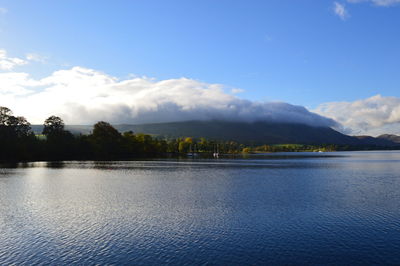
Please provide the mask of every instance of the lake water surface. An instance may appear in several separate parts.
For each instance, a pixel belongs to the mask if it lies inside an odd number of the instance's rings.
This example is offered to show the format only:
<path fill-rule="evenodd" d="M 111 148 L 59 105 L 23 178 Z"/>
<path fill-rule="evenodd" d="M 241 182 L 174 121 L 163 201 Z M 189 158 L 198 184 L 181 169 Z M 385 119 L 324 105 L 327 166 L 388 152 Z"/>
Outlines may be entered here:
<path fill-rule="evenodd" d="M 15 165 L 0 165 L 0 265 L 47 264 L 57 265 L 84 264 L 125 264 L 148 265 L 216 264 L 221 265 L 278 264 L 400 264 L 400 152 L 347 152 L 343 153 L 305 153 L 277 154 L 236 159 L 180 159 L 121 162 L 91 162 L 31 163 Z"/>

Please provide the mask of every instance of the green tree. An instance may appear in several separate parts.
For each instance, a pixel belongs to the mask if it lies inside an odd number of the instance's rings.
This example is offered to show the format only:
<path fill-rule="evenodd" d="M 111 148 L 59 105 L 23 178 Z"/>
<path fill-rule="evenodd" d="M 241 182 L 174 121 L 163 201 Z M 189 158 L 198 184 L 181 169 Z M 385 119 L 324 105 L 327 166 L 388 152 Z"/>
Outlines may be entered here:
<path fill-rule="evenodd" d="M 51 135 L 62 134 L 63 131 L 65 126 L 63 121 L 60 117 L 56 116 L 51 116 L 45 120 L 44 125 L 43 131 L 42 133 L 47 136 Z"/>
<path fill-rule="evenodd" d="M 93 133 L 90 135 L 90 139 L 94 148 L 94 151 L 97 156 L 103 158 L 113 158 L 124 152 L 123 149 L 123 139 L 121 134 L 110 124 L 106 122 L 100 121 L 94 125 Z"/>
<path fill-rule="evenodd" d="M 9 108 L 5 107 L 0 107 L 0 126 L 8 126 L 10 123 L 10 117 L 12 117 L 12 112 Z"/>
<path fill-rule="evenodd" d="M 14 116 L 12 112 L 9 108 L 5 107 L 0 107 L 0 141 L 1 145 L 0 154 L 0 159 L 28 159 L 28 151 L 31 149 L 35 139 L 30 126 L 29 122 L 23 117 L 18 117 Z M 32 155 L 35 152 L 31 151 Z"/>
<path fill-rule="evenodd" d="M 46 136 L 45 149 L 46 156 L 52 159 L 66 159 L 73 158 L 76 153 L 76 140 L 72 134 L 68 131 L 64 130 L 64 122 L 60 117 L 56 116 L 51 116 L 44 121 L 44 125 L 42 133 Z"/>

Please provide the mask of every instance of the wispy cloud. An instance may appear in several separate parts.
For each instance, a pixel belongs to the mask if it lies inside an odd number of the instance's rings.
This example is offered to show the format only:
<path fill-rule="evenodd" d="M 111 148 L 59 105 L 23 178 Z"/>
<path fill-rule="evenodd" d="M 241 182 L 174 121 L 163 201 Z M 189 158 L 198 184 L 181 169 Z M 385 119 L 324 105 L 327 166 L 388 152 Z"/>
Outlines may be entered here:
<path fill-rule="evenodd" d="M 377 6 L 381 6 L 386 7 L 393 6 L 400 3 L 400 0 L 347 0 L 347 2 L 351 3 L 355 3 L 368 2 L 372 3 Z"/>
<path fill-rule="evenodd" d="M 26 60 L 20 58 L 14 57 L 8 57 L 7 54 L 6 50 L 2 49 L 0 49 L 0 70 L 11 70 L 18 66 L 24 65 L 28 63 Z"/>
<path fill-rule="evenodd" d="M 366 134 L 377 135 L 385 133 L 391 133 L 400 134 L 400 97 L 384 97 L 380 95 L 377 95 L 372 97 L 351 102 L 333 102 L 322 104 L 313 111 L 327 117 L 329 117 L 337 121 L 344 126 L 344 130 L 346 133 L 357 134 Z"/>
<path fill-rule="evenodd" d="M 267 42 L 272 42 L 274 39 L 271 35 L 267 34 L 265 35 L 264 36 L 264 41 Z"/>
<path fill-rule="evenodd" d="M 231 88 L 231 93 L 233 94 L 237 94 L 245 92 L 245 90 L 237 88 L 233 88 L 232 90 Z"/>
<path fill-rule="evenodd" d="M 32 61 L 36 62 L 45 63 L 47 59 L 48 58 L 37 53 L 28 53 L 27 55 L 26 53 L 26 58 L 28 61 Z"/>
<path fill-rule="evenodd" d="M 349 14 L 344 4 L 342 4 L 338 2 L 334 2 L 334 6 L 333 8 L 334 14 L 335 14 L 343 20 L 346 20 L 349 16 Z"/>
<path fill-rule="evenodd" d="M 9 11 L 5 8 L 3 7 L 0 7 L 0 14 L 5 14 Z"/>
<path fill-rule="evenodd" d="M 353 4 L 366 3 L 370 3 L 374 6 L 381 7 L 389 7 L 394 6 L 398 4 L 400 4 L 400 0 L 346 0 L 348 4 L 349 3 Z M 341 18 L 342 20 L 346 20 L 349 16 L 349 13 L 346 7 L 343 3 L 335 2 L 334 1 L 334 6 L 333 10 L 335 14 Z"/>
<path fill-rule="evenodd" d="M 26 54 L 25 58 L 17 57 L 10 57 L 5 49 L 0 49 L 0 71 L 13 71 L 16 67 L 28 64 L 34 62 L 42 63 L 46 63 L 47 57 L 41 55 L 36 53 L 30 53 Z"/>

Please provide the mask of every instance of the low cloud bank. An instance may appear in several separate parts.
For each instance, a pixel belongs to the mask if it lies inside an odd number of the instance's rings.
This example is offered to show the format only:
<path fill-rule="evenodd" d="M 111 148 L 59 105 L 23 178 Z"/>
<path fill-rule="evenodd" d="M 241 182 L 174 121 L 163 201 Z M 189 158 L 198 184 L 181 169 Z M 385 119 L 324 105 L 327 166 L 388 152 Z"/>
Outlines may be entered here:
<path fill-rule="evenodd" d="M 147 78 L 137 78 L 122 80 L 94 70 L 80 67 L 75 67 L 68 70 L 60 70 L 45 78 L 39 80 L 35 80 L 25 73 L 0 73 L 0 105 L 10 107 L 17 115 L 23 115 L 33 123 L 42 123 L 47 116 L 54 115 L 60 115 L 68 124 L 91 124 L 100 120 L 105 120 L 116 124 L 123 123 L 131 124 L 169 122 L 193 120 L 208 120 L 215 119 L 237 121 L 262 121 L 300 123 L 316 126 L 332 127 L 337 125 L 336 121 L 308 111 L 305 107 L 278 102 L 257 102 L 241 99 L 232 93 L 237 91 L 226 88 L 219 84 L 211 84 L 185 78 L 158 81 Z"/>
<path fill-rule="evenodd" d="M 352 102 L 333 102 L 322 104 L 313 111 L 325 117 L 329 117 L 340 123 L 344 127 L 340 129 L 346 133 L 357 135 L 378 135 L 386 133 L 400 134 L 400 97 L 384 97 L 380 95 L 377 95 L 372 97 Z"/>

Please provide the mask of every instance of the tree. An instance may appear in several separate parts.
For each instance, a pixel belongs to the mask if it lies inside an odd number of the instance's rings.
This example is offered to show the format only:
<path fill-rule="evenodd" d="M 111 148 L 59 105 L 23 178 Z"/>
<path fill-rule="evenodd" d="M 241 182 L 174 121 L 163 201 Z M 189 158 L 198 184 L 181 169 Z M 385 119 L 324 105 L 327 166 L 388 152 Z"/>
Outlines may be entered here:
<path fill-rule="evenodd" d="M 19 116 L 21 117 L 11 117 L 11 124 L 14 128 L 15 134 L 16 132 L 17 137 L 25 137 L 33 135 L 33 133 L 31 130 L 30 124 L 26 119 L 26 118 Z"/>
<path fill-rule="evenodd" d="M 0 126 L 2 129 L 3 134 L 4 133 L 8 132 L 7 133 L 14 136 L 15 137 L 22 137 L 27 136 L 32 134 L 30 124 L 24 117 L 18 117 L 14 116 L 12 112 L 9 108 L 5 107 L 0 107 Z"/>
<path fill-rule="evenodd" d="M 1 145 L 0 152 L 0 159 L 27 159 L 29 156 L 29 151 L 32 155 L 32 148 L 36 140 L 30 126 L 29 122 L 23 117 L 18 117 L 14 116 L 12 112 L 9 108 L 5 107 L 0 107 L 0 141 Z"/>
<path fill-rule="evenodd" d="M 71 158 L 75 156 L 76 152 L 76 142 L 74 136 L 68 131 L 64 130 L 64 122 L 60 117 L 56 116 L 51 116 L 44 121 L 44 127 L 42 132 L 46 137 L 45 147 L 45 151 L 46 155 L 52 159 L 56 159 Z"/>
<path fill-rule="evenodd" d="M 118 154 L 122 152 L 123 148 L 123 142 L 122 135 L 110 124 L 104 121 L 100 121 L 94 125 L 93 133 L 89 136 L 93 145 L 95 153 L 100 157 L 105 158 L 110 158 L 118 156 Z"/>
<path fill-rule="evenodd" d="M 250 151 L 250 148 L 246 147 L 247 148 L 243 148 L 242 151 L 243 154 L 247 154 L 250 153 L 251 149 Z"/>
<path fill-rule="evenodd" d="M 12 117 L 12 112 L 9 108 L 0 106 L 0 126 L 8 126 L 10 122 L 10 117 Z"/>
<path fill-rule="evenodd" d="M 184 141 L 189 144 L 193 144 L 193 138 L 191 137 L 186 137 Z"/>
<path fill-rule="evenodd" d="M 62 119 L 60 117 L 56 116 L 51 116 L 45 120 L 44 125 L 43 131 L 42 133 L 47 136 L 51 135 L 60 134 L 64 131 L 64 123 Z"/>
<path fill-rule="evenodd" d="M 93 137 L 97 138 L 106 139 L 120 138 L 122 136 L 121 135 L 118 130 L 117 130 L 110 124 L 106 122 L 102 121 L 100 121 L 94 125 L 93 133 Z"/>

